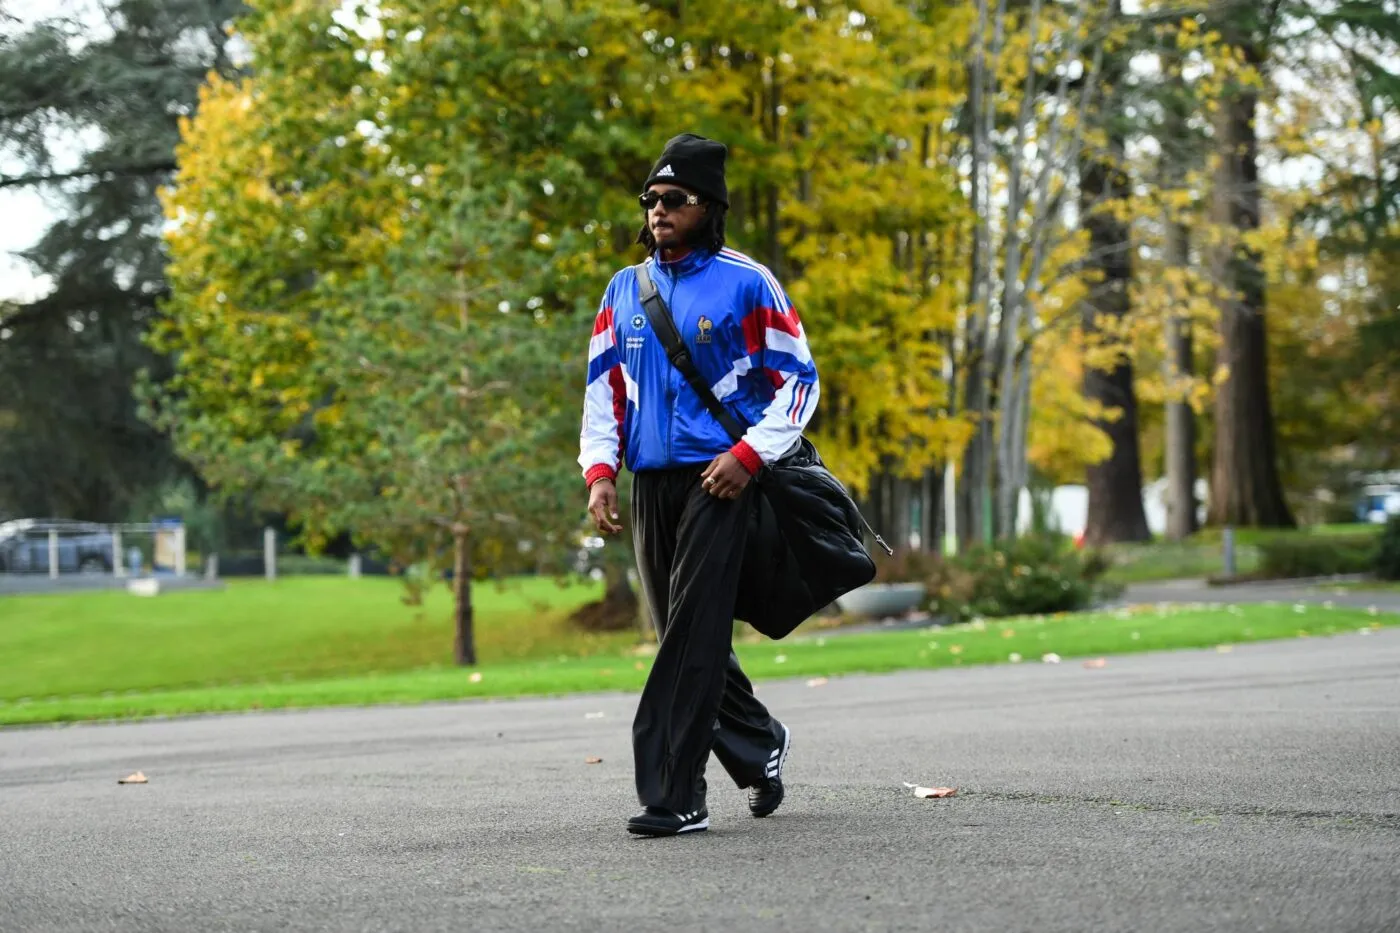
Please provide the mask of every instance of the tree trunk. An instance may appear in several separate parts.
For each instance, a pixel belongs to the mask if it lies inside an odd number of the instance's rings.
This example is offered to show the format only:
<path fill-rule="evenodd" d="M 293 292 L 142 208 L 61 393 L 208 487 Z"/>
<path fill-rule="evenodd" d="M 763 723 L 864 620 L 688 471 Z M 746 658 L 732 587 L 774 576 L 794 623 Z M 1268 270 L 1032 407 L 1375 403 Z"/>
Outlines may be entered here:
<path fill-rule="evenodd" d="M 899 476 L 890 476 L 890 484 L 892 488 L 893 520 L 891 530 L 893 534 L 890 540 L 899 542 L 894 547 L 901 550 L 908 550 L 912 528 L 911 519 L 911 481 Z"/>
<path fill-rule="evenodd" d="M 1030 490 L 1029 438 L 1029 427 L 1033 346 L 1025 346 L 1024 356 L 1016 376 L 1013 399 L 1014 428 L 1010 436 L 1009 455 L 1013 465 L 1010 475 L 1017 490 L 1015 504 L 1011 512 L 1010 520 L 1014 533 L 1018 514 L 1021 490 Z M 1029 314 L 1034 324 L 1033 311 Z"/>
<path fill-rule="evenodd" d="M 1165 410 L 1165 468 L 1167 483 L 1167 539 L 1181 541 L 1198 530 L 1196 497 L 1196 431 L 1195 412 L 1184 396 L 1194 376 L 1193 336 L 1189 319 L 1171 315 L 1166 324 L 1166 357 L 1164 363 L 1164 377 L 1168 392 Z M 1188 169 L 1199 167 L 1201 152 L 1192 142 L 1188 124 L 1189 98 L 1184 80 L 1174 76 L 1167 99 L 1160 170 L 1162 186 L 1167 191 L 1180 191 L 1187 186 Z M 1165 233 L 1164 258 L 1168 270 L 1188 270 L 1191 264 L 1189 227 L 1169 209 L 1162 216 Z M 1168 73 L 1177 76 L 1181 65 L 1180 58 L 1171 53 L 1167 59 Z M 1189 295 L 1181 294 L 1173 297 L 1185 303 Z"/>
<path fill-rule="evenodd" d="M 964 373 L 963 409 L 975 418 L 974 434 L 963 453 L 962 483 L 958 491 L 958 530 L 964 545 L 992 537 L 985 506 L 990 493 L 992 439 L 989 355 L 991 349 L 990 292 L 993 263 L 989 222 L 990 202 L 987 178 L 991 156 L 989 118 L 984 113 L 990 93 L 986 43 L 989 14 L 987 0 L 977 0 L 977 52 L 970 69 L 968 108 L 971 114 L 970 202 L 974 212 L 974 239 L 970 263 L 970 305 L 964 352 L 968 355 Z"/>
<path fill-rule="evenodd" d="M 925 474 L 921 482 L 922 490 L 921 496 L 922 504 L 920 534 L 922 548 L 925 552 L 936 553 L 941 552 L 943 533 L 943 483 L 941 470 L 929 469 Z"/>
<path fill-rule="evenodd" d="M 474 666 L 477 662 L 474 642 L 473 623 L 473 612 L 470 581 L 471 568 L 468 530 L 458 525 L 454 530 L 454 568 L 453 583 L 455 630 L 454 647 L 454 660 L 460 666 Z"/>
<path fill-rule="evenodd" d="M 992 529 L 989 525 L 992 462 L 990 455 L 992 435 L 985 369 L 979 361 L 974 361 L 969 365 L 965 397 L 968 411 L 973 412 L 977 420 L 975 431 L 965 450 L 963 460 L 962 481 L 958 488 L 958 527 L 961 543 L 964 547 L 993 539 Z"/>
<path fill-rule="evenodd" d="M 1169 540 L 1180 541 L 1198 530 L 1197 520 L 1195 447 L 1196 435 L 1195 414 L 1188 401 L 1167 401 L 1166 410 L 1167 535 Z M 1184 379 L 1192 373 L 1193 345 L 1190 322 L 1173 320 L 1168 323 L 1168 367 L 1172 379 Z"/>
<path fill-rule="evenodd" d="M 1092 545 L 1123 541 L 1143 541 L 1151 539 L 1142 500 L 1142 478 L 1133 365 L 1125 355 L 1120 355 L 1114 369 L 1108 372 L 1086 368 L 1082 387 L 1086 398 L 1119 410 L 1118 418 L 1096 423 L 1108 436 L 1113 447 L 1109 459 L 1087 469 L 1088 504 L 1085 541 Z M 1129 182 L 1121 168 L 1126 151 L 1121 131 L 1109 129 L 1107 154 L 1100 157 L 1085 155 L 1080 162 L 1080 214 L 1090 234 L 1090 248 L 1094 266 L 1102 272 L 1102 281 L 1096 284 L 1097 295 L 1085 302 L 1084 330 L 1092 335 L 1101 319 L 1121 320 L 1129 311 L 1132 242 L 1129 227 L 1109 210 L 1096 209 L 1104 202 L 1127 198 Z M 1117 82 L 1111 64 L 1106 70 L 1105 84 L 1112 88 Z"/>
<path fill-rule="evenodd" d="M 1195 451 L 1196 433 L 1195 414 L 1188 401 L 1181 399 L 1167 401 L 1166 409 L 1167 538 L 1179 542 L 1197 530 L 1195 487 L 1196 472 Z M 1173 317 L 1167 324 L 1167 346 L 1166 379 L 1169 389 L 1175 382 L 1184 386 L 1193 374 L 1193 343 L 1190 321 Z M 1184 225 L 1168 220 L 1166 261 L 1171 268 L 1186 268 L 1188 261 L 1188 234 Z"/>
<path fill-rule="evenodd" d="M 1277 467 L 1276 439 L 1267 374 L 1264 273 L 1258 254 L 1240 239 L 1259 228 L 1260 214 L 1255 116 L 1258 94 L 1252 87 L 1238 87 L 1220 106 L 1215 121 L 1218 156 L 1211 214 L 1215 224 L 1233 229 L 1238 241 L 1217 249 L 1213 271 L 1226 296 L 1219 301 L 1221 345 L 1218 358 L 1230 371 L 1216 393 L 1215 442 L 1211 481 L 1209 519 L 1215 525 L 1290 527 L 1296 524 L 1285 501 Z"/>

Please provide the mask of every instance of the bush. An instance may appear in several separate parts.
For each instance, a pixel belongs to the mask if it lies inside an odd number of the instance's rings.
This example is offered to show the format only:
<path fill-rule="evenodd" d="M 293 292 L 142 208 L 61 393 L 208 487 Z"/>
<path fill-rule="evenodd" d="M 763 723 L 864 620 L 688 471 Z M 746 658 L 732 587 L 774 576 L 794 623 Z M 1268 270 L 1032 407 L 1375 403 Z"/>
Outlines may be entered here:
<path fill-rule="evenodd" d="M 1260 577 L 1281 579 L 1371 572 L 1376 564 L 1379 539 L 1375 533 L 1314 535 L 1294 532 L 1265 537 L 1258 542 L 1260 557 Z"/>
<path fill-rule="evenodd" d="M 887 555 L 882 551 L 875 551 L 876 574 L 872 581 L 877 584 L 918 582 L 925 583 L 938 574 L 942 558 L 932 552 L 925 552 L 907 548 L 896 549 L 894 555 Z"/>
<path fill-rule="evenodd" d="M 980 547 L 940 566 L 938 576 L 929 582 L 935 610 L 954 619 L 1054 613 L 1081 610 L 1091 605 L 1100 591 L 1098 580 L 1108 565 L 1096 552 L 1081 552 L 1066 544 L 1060 536 L 1027 536 L 992 548 Z"/>
<path fill-rule="evenodd" d="M 1383 531 L 1377 552 L 1374 567 L 1377 577 L 1386 580 L 1400 580 L 1400 514 L 1389 519 Z"/>

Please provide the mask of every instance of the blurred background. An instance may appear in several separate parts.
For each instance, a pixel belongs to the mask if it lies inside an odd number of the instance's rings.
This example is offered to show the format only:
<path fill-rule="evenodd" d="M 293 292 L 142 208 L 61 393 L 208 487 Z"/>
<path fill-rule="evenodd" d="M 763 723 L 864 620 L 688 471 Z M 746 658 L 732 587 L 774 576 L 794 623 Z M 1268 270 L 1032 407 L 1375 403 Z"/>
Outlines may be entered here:
<path fill-rule="evenodd" d="M 882 564 L 880 583 L 914 585 L 913 610 L 945 615 L 1051 610 L 1092 605 L 1095 585 L 1174 577 L 1380 574 L 1381 528 L 1400 511 L 1400 9 L 1396 0 L 960 0 L 726 0 L 347 1 L 79 0 L 0 4 L 0 439 L 0 592 L 110 590 L 118 604 L 0 601 L 0 617 L 127 618 L 133 579 L 253 601 L 267 590 L 221 583 L 250 576 L 283 595 L 229 612 L 244 625 L 327 619 L 304 643 L 327 638 L 369 598 L 364 643 L 406 645 L 364 664 L 344 658 L 268 669 L 291 676 L 476 662 L 479 639 L 488 660 L 614 650 L 644 633 L 627 541 L 601 542 L 585 525 L 576 450 L 587 342 L 609 276 L 638 259 L 639 183 L 669 136 L 694 131 L 729 145 L 730 243 L 773 269 L 802 315 L 824 383 L 812 438 L 898 554 Z M 1008 565 L 1054 569 L 1032 596 L 982 599 Z M 152 687 L 234 676 L 222 671 L 139 680 Z M 213 620 L 212 602 L 179 604 L 171 618 Z M 508 607 L 487 595 L 514 580 Z"/>

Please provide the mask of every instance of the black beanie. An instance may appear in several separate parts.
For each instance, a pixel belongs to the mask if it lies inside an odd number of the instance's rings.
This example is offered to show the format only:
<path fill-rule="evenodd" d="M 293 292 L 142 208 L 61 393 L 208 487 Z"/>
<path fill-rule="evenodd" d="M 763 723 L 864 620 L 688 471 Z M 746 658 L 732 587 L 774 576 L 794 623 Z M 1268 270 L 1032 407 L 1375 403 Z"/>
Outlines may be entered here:
<path fill-rule="evenodd" d="M 653 183 L 666 182 L 686 188 L 700 195 L 729 207 L 725 173 L 726 148 L 722 143 L 692 134 L 683 134 L 670 139 L 642 188 L 644 193 Z"/>

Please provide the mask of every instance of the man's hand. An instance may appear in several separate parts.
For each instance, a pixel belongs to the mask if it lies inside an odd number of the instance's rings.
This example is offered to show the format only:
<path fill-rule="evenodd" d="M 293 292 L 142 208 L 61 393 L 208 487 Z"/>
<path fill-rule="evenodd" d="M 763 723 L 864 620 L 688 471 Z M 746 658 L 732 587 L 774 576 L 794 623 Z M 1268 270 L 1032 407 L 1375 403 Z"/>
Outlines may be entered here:
<path fill-rule="evenodd" d="M 728 451 L 713 460 L 702 475 L 702 486 L 710 495 L 723 499 L 736 499 L 748 485 L 752 478 L 747 469 L 735 455 Z"/>
<path fill-rule="evenodd" d="M 599 479 L 590 487 L 588 509 L 597 529 L 603 534 L 614 535 L 622 531 L 622 527 L 618 522 L 618 497 L 615 483 L 608 479 Z"/>

